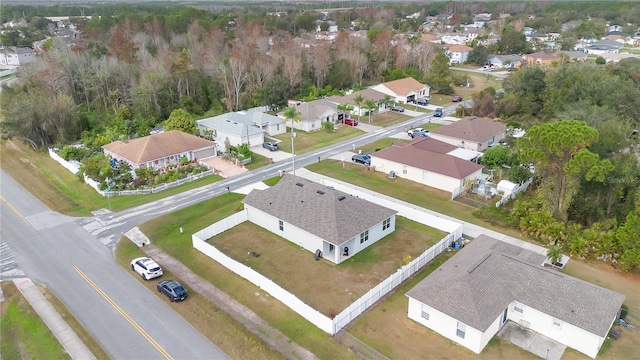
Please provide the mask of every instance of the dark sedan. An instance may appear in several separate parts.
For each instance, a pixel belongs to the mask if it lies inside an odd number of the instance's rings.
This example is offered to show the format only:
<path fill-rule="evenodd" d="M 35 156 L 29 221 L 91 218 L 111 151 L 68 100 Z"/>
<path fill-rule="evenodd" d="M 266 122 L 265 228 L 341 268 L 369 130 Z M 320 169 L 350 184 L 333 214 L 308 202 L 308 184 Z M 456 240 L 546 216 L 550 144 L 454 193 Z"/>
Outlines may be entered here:
<path fill-rule="evenodd" d="M 166 280 L 160 281 L 157 285 L 157 290 L 165 295 L 169 298 L 171 302 L 182 301 L 188 297 L 188 292 L 180 283 L 175 280 Z"/>

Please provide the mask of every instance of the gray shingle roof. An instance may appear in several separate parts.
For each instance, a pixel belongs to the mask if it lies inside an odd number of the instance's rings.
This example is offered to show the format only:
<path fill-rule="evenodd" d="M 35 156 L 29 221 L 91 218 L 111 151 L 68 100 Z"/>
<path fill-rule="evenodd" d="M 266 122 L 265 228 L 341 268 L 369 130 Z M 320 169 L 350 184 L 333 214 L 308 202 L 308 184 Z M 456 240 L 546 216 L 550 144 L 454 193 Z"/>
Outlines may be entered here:
<path fill-rule="evenodd" d="M 252 190 L 242 201 L 246 204 L 268 213 L 277 218 L 302 229 L 323 239 L 337 246 L 344 244 L 355 236 L 397 213 L 396 211 L 347 194 L 297 176 L 285 175 L 275 186 L 264 190 Z"/>
<path fill-rule="evenodd" d="M 469 141 L 481 142 L 506 131 L 506 126 L 495 121 L 483 118 L 472 116 L 457 121 L 449 125 L 440 127 L 431 131 L 433 133 Z"/>
<path fill-rule="evenodd" d="M 199 127 L 202 126 L 238 136 L 251 136 L 265 132 L 263 130 L 254 125 L 254 114 L 230 113 L 226 113 L 218 116 L 203 119 L 195 121 Z"/>
<path fill-rule="evenodd" d="M 558 271 L 542 267 L 545 256 L 483 235 L 474 240 L 407 293 L 407 295 L 472 327 L 484 332 L 513 300 L 602 337 L 606 336 L 613 320 L 621 306 L 625 297 L 621 294 L 572 277 Z"/>

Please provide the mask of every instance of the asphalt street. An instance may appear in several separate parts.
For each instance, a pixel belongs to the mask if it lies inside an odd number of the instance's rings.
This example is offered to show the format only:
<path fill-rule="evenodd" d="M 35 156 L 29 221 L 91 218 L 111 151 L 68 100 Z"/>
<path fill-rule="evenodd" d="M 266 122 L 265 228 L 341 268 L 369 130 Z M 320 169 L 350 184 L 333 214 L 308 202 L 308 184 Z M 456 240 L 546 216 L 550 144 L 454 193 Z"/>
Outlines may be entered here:
<path fill-rule="evenodd" d="M 224 354 L 179 316 L 169 306 L 144 287 L 126 271 L 115 263 L 112 252 L 117 242 L 126 231 L 150 219 L 205 200 L 244 186 L 293 170 L 291 161 L 281 161 L 219 182 L 117 213 L 102 211 L 94 217 L 76 218 L 65 216 L 49 210 L 2 170 L 0 188 L 2 196 L 0 227 L 2 258 L 11 262 L 8 266 L 13 273 L 20 273 L 45 284 L 57 295 L 109 354 L 113 359 L 204 358 L 212 359 L 225 358 Z M 390 136 L 430 121 L 439 121 L 428 113 L 389 127 L 379 129 L 325 148 L 294 157 L 296 169 L 312 163 Z M 460 104 L 454 104 L 444 108 L 445 117 Z"/>
<path fill-rule="evenodd" d="M 2 170 L 1 177 L 1 191 L 3 198 L 0 217 L 2 241 L 6 243 L 16 262 L 27 276 L 48 286 L 114 359 L 206 359 L 223 359 L 227 356 L 170 308 L 179 304 L 168 305 L 134 279 L 132 274 L 124 270 L 113 261 L 112 249 L 102 245 L 78 224 L 78 219 L 61 215 L 50 211 Z"/>

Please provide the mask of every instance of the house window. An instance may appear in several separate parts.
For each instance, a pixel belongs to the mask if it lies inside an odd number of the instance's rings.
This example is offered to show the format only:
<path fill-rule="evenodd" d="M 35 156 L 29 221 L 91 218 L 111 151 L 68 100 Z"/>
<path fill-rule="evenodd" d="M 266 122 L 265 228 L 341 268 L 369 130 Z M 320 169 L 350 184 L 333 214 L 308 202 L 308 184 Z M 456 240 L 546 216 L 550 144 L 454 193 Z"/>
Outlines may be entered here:
<path fill-rule="evenodd" d="M 407 165 L 403 165 L 403 171 L 402 169 L 403 173 L 403 174 L 407 174 Z"/>
<path fill-rule="evenodd" d="M 561 328 L 562 322 L 559 320 L 554 318 L 553 321 L 553 327 L 559 329 Z"/>
<path fill-rule="evenodd" d="M 284 224 L 282 220 L 279 220 L 279 230 L 282 231 L 284 230 Z"/>
<path fill-rule="evenodd" d="M 383 221 L 383 231 L 389 228 L 390 226 L 390 218 Z"/>
<path fill-rule="evenodd" d="M 423 304 L 422 306 L 422 310 L 421 315 L 424 319 L 429 320 L 429 308 L 428 306 Z"/>
<path fill-rule="evenodd" d="M 364 231 L 364 232 L 360 234 L 360 242 L 361 244 L 367 241 L 368 241 L 368 230 Z"/>
<path fill-rule="evenodd" d="M 458 322 L 457 325 L 457 330 L 456 335 L 461 338 L 463 339 L 465 338 L 466 326 L 466 325 L 460 322 Z"/>
<path fill-rule="evenodd" d="M 517 312 L 521 314 L 523 313 L 524 306 L 521 304 L 517 302 L 514 302 L 514 308 L 513 308 L 515 312 Z"/>

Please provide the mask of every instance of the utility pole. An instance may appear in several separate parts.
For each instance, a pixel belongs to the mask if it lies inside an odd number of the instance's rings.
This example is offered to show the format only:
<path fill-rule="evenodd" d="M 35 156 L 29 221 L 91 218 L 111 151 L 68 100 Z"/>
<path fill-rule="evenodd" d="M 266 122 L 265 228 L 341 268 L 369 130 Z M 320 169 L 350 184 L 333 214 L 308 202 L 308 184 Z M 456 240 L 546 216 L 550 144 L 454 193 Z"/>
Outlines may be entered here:
<path fill-rule="evenodd" d="M 291 137 L 292 151 L 292 172 L 294 176 L 295 174 L 295 156 L 294 143 L 294 139 L 296 135 L 292 125 L 291 133 L 292 133 Z"/>

